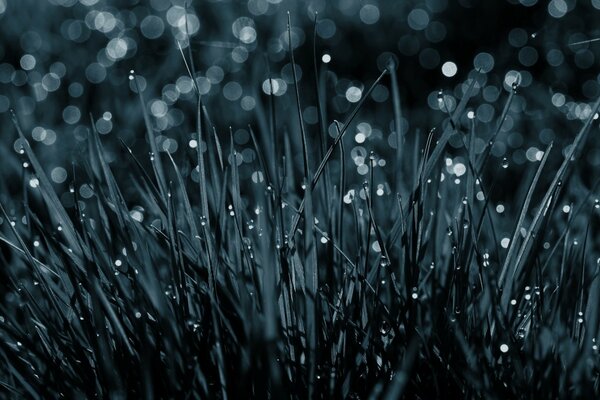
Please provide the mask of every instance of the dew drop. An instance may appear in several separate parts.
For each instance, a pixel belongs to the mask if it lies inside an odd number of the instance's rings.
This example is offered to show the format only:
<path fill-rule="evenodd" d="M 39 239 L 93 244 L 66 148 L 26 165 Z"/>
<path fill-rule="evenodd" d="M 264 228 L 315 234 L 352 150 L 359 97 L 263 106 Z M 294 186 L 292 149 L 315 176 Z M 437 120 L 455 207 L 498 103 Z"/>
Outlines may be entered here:
<path fill-rule="evenodd" d="M 386 256 L 382 255 L 380 261 L 380 266 L 384 268 L 388 266 L 389 266 L 389 261 Z"/>
<path fill-rule="evenodd" d="M 519 84 L 517 80 L 516 80 L 512 83 L 512 87 L 513 93 L 516 93 L 519 86 Z"/>
<path fill-rule="evenodd" d="M 380 328 L 380 332 L 383 336 L 387 336 L 390 330 L 390 328 L 389 324 L 385 321 L 383 321 Z"/>

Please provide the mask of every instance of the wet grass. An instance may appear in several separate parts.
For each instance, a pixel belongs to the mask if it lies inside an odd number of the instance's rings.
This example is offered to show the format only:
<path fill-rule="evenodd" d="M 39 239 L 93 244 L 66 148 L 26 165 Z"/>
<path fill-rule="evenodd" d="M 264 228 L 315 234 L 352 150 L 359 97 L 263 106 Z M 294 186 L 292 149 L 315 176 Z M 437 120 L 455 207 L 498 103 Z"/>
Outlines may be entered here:
<path fill-rule="evenodd" d="M 583 189 L 572 172 L 588 139 L 600 102 L 596 102 L 564 156 L 552 143 L 514 189 L 514 198 L 501 217 L 490 200 L 493 192 L 505 190 L 494 182 L 505 169 L 490 152 L 519 88 L 515 85 L 481 152 L 473 151 L 479 128 L 466 114 L 478 73 L 474 72 L 455 110 L 421 142 L 399 136 L 393 164 L 376 169 L 377 153 L 368 155 L 369 172 L 362 186 L 349 193 L 349 181 L 356 178 L 347 149 L 351 140 L 347 136 L 377 83 L 390 84 L 393 95 L 390 107 L 398 126 L 402 114 L 393 59 L 342 121 L 324 121 L 327 101 L 317 74 L 313 85 L 294 84 L 295 127 L 281 131 L 275 105 L 265 107 L 262 127 L 248 127 L 256 155 L 255 167 L 262 177 L 254 185 L 241 181 L 235 140 L 228 130 L 211 124 L 210 111 L 198 96 L 192 116 L 199 145 L 175 156 L 158 151 L 154 132 L 139 85 L 140 117 L 144 119 L 150 156 L 141 160 L 123 139 L 118 164 L 107 162 L 104 141 L 91 124 L 86 148 L 73 161 L 73 208 L 65 209 L 14 114 L 14 131 L 21 139 L 23 161 L 28 162 L 22 196 L 1 196 L 1 244 L 7 294 L 0 311 L 0 386 L 9 398 L 441 398 L 593 398 L 598 392 L 600 361 L 595 341 L 598 334 L 599 262 L 595 241 L 599 205 L 593 191 Z M 460 134 L 467 172 L 459 179 L 443 171 L 448 139 Z M 304 91 L 317 91 L 319 128 L 312 137 L 305 129 L 301 111 Z M 378 182 L 393 182 L 391 194 L 376 194 Z M 188 74 L 195 75 L 190 53 L 181 52 Z M 76 189 L 86 182 L 94 193 L 82 199 Z M 575 194 L 576 200 L 564 214 L 564 193 Z M 326 126 L 334 122 L 336 138 L 327 137 Z M 143 219 L 133 206 L 134 200 L 145 208 Z M 34 189 L 27 184 L 32 176 L 39 181 Z M 193 167 L 199 176 L 195 183 L 191 178 Z M 294 82 L 296 66 L 291 48 Z"/>

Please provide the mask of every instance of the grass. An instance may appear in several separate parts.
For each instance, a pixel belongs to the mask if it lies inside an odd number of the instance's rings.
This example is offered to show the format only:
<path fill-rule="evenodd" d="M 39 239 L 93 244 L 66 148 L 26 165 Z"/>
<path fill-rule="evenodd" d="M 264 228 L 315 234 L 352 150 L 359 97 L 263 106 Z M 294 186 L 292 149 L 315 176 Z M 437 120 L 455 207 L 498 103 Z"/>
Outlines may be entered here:
<path fill-rule="evenodd" d="M 593 199 L 595 189 L 584 191 L 573 171 L 594 127 L 600 100 L 595 103 L 564 158 L 551 143 L 537 164 L 532 163 L 504 217 L 495 212 L 491 195 L 504 189 L 495 183 L 504 170 L 490 152 L 519 88 L 515 85 L 498 120 L 492 122 L 483 153 L 473 151 L 481 126 L 465 116 L 479 73 L 474 71 L 455 110 L 431 130 L 424 145 L 417 139 L 398 136 L 393 168 L 376 168 L 377 153 L 369 154 L 367 180 L 352 193 L 348 191 L 355 172 L 348 167 L 347 136 L 378 82 L 391 86 L 393 117 L 399 127 L 402 111 L 393 59 L 342 122 L 327 120 L 327 93 L 319 78 L 314 48 L 315 85 L 299 84 L 291 45 L 295 115 L 278 115 L 271 95 L 258 128 L 248 127 L 262 179 L 254 185 L 240 179 L 239 155 L 232 133 L 211 123 L 210 108 L 195 97 L 195 115 L 187 116 L 195 126 L 199 146 L 175 156 L 157 150 L 155 133 L 136 74 L 131 75 L 139 96 L 150 156 L 141 159 L 123 139 L 117 162 L 129 172 L 116 174 L 92 119 L 87 147 L 72 160 L 74 208 L 65 209 L 14 114 L 12 119 L 22 147 L 21 156 L 26 163 L 22 196 L 1 196 L 1 241 L 7 296 L 0 309 L 0 385 L 7 398 L 447 398 L 594 398 L 600 390 L 600 358 L 597 350 L 600 259 L 595 241 L 599 203 Z M 467 160 L 465 177 L 454 181 L 443 165 L 449 139 L 458 134 L 465 145 L 457 149 Z M 312 136 L 305 128 L 301 111 L 304 93 L 316 92 L 320 128 Z M 191 55 L 179 47 L 186 71 L 192 76 L 196 74 Z M 393 192 L 380 197 L 375 192 L 378 182 L 393 181 Z M 76 189 L 87 182 L 94 194 L 82 199 Z M 565 193 L 578 195 L 564 217 Z M 334 122 L 336 138 L 327 137 L 326 126 Z M 145 207 L 144 219 L 131 205 L 137 202 Z M 35 189 L 27 184 L 33 176 L 40 182 Z M 499 240 L 506 230 L 511 233 L 509 241 Z M 281 120 L 293 121 L 284 132 Z M 190 179 L 196 165 L 197 183 Z"/>

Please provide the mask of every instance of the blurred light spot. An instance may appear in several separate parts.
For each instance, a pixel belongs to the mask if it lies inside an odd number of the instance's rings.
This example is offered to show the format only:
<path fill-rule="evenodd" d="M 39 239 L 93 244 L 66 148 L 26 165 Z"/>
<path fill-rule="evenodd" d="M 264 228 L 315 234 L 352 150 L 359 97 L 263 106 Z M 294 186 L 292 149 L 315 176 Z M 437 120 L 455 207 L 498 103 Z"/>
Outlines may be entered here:
<path fill-rule="evenodd" d="M 36 65 L 36 60 L 34 56 L 30 54 L 26 54 L 21 57 L 20 61 L 20 65 L 23 70 L 27 70 L 28 71 L 34 69 Z"/>
<path fill-rule="evenodd" d="M 360 132 L 358 132 L 355 136 L 355 141 L 360 144 L 364 143 L 366 139 L 366 135 L 364 133 Z"/>
<path fill-rule="evenodd" d="M 20 37 L 20 41 L 21 47 L 24 51 L 30 53 L 35 52 L 39 50 L 42 44 L 42 40 L 40 36 L 37 32 L 33 31 L 27 31 Z"/>
<path fill-rule="evenodd" d="M 513 70 L 506 72 L 504 79 L 504 86 L 505 90 L 510 91 L 514 90 L 513 89 L 513 85 L 518 85 L 521 81 L 521 75 L 522 74 L 517 71 Z"/>
<path fill-rule="evenodd" d="M 455 63 L 450 61 L 446 61 L 442 66 L 442 72 L 444 76 L 448 77 L 452 77 L 456 75 L 457 71 L 457 67 Z"/>
<path fill-rule="evenodd" d="M 249 0 L 248 3 L 248 11 L 254 15 L 256 15 L 256 16 L 265 14 L 268 10 L 269 3 L 265 0 Z"/>
<path fill-rule="evenodd" d="M 39 126 L 37 126 L 33 128 L 32 133 L 32 138 L 36 141 L 43 141 L 46 137 L 47 134 L 45 129 Z"/>
<path fill-rule="evenodd" d="M 238 82 L 232 81 L 233 82 L 228 82 L 223 88 L 223 95 L 227 100 L 231 101 L 235 101 L 239 99 L 241 97 L 242 93 L 242 88 L 240 84 Z"/>
<path fill-rule="evenodd" d="M 106 68 L 102 64 L 94 62 L 88 65 L 85 71 L 86 77 L 91 83 L 97 84 L 103 82 L 106 77 Z"/>
<path fill-rule="evenodd" d="M 510 45 L 514 47 L 520 47 L 524 46 L 527 42 L 528 38 L 527 32 L 524 29 L 520 28 L 514 28 L 509 32 L 508 36 L 508 40 Z"/>
<path fill-rule="evenodd" d="M 113 14 L 104 10 L 103 12 L 95 12 L 95 16 L 93 20 L 93 28 L 103 33 L 107 33 L 113 30 L 117 26 L 117 21 Z"/>
<path fill-rule="evenodd" d="M 51 92 L 56 91 L 59 87 L 61 82 L 59 76 L 55 73 L 51 72 L 46 74 L 45 74 L 41 81 L 43 88 L 49 92 Z"/>
<path fill-rule="evenodd" d="M 284 94 L 287 90 L 287 85 L 285 81 L 281 79 L 267 79 L 263 81 L 262 88 L 263 92 L 268 95 L 273 94 L 276 96 L 280 96 Z"/>
<path fill-rule="evenodd" d="M 111 132 L 113 127 L 112 121 L 103 117 L 103 118 L 98 119 L 95 124 L 96 130 L 101 134 L 107 134 Z"/>
<path fill-rule="evenodd" d="M 62 114 L 63 118 L 64 121 L 68 124 L 72 125 L 78 122 L 81 116 L 81 112 L 77 106 L 70 105 L 70 106 L 65 107 Z"/>
<path fill-rule="evenodd" d="M 76 82 L 69 84 L 68 91 L 70 96 L 73 97 L 80 97 L 83 93 L 83 85 L 77 82 Z"/>
<path fill-rule="evenodd" d="M 191 35 L 195 33 L 199 30 L 200 24 L 198 18 L 194 14 L 186 13 L 186 10 L 183 6 L 174 5 L 167 10 L 166 16 L 167 22 L 174 28 L 176 28 L 184 35 L 178 38 L 183 40 L 187 34 Z"/>
<path fill-rule="evenodd" d="M 254 183 L 260 183 L 264 181 L 263 173 L 260 171 L 256 171 L 252 173 L 251 178 Z"/>
<path fill-rule="evenodd" d="M 245 111 L 249 111 L 254 109 L 256 105 L 256 102 L 253 96 L 244 96 L 241 101 L 241 106 Z"/>
<path fill-rule="evenodd" d="M 2 63 L 4 64 L 0 64 L 0 82 L 3 83 L 7 83 L 11 82 L 14 71 L 15 73 L 14 68 L 11 64 L 7 63 Z"/>
<path fill-rule="evenodd" d="M 50 129 L 46 129 L 46 136 L 42 141 L 42 143 L 48 146 L 53 145 L 56 141 L 57 136 L 55 132 L 54 131 Z"/>
<path fill-rule="evenodd" d="M 167 114 L 168 108 L 167 104 L 164 101 L 160 100 L 155 100 L 151 102 L 150 106 L 150 110 L 151 114 L 157 118 L 161 118 L 165 116 Z"/>
<path fill-rule="evenodd" d="M 163 34 L 164 30 L 164 24 L 161 18 L 153 15 L 147 15 L 142 21 L 140 25 L 141 33 L 142 31 L 143 36 L 149 39 L 157 39 Z"/>
<path fill-rule="evenodd" d="M 379 20 L 380 16 L 379 8 L 375 5 L 371 4 L 366 4 L 360 9 L 359 16 L 362 22 L 366 24 L 375 24 Z"/>
<path fill-rule="evenodd" d="M 257 33 L 255 27 L 254 22 L 251 18 L 245 17 L 240 17 L 233 22 L 232 27 L 232 31 L 235 37 L 239 39 L 242 43 L 249 44 L 254 42 L 257 37 Z"/>
<path fill-rule="evenodd" d="M 114 61 L 124 58 L 128 51 L 128 47 L 127 43 L 124 39 L 120 38 L 114 38 L 109 41 L 106 48 L 106 52 L 109 58 Z"/>
<path fill-rule="evenodd" d="M 556 18 L 560 18 L 564 16 L 567 12 L 568 11 L 568 7 L 567 3 L 563 0 L 553 0 L 548 3 L 548 4 L 547 8 L 548 12 L 552 17 Z"/>
<path fill-rule="evenodd" d="M 34 82 L 32 86 L 34 96 L 36 101 L 40 102 L 46 99 L 47 97 L 48 92 L 40 82 Z"/>
<path fill-rule="evenodd" d="M 248 59 L 249 53 L 246 47 L 238 46 L 232 50 L 231 55 L 232 58 L 235 62 L 240 64 L 245 62 Z"/>
<path fill-rule="evenodd" d="M 458 178 L 466 173 L 466 166 L 462 163 L 455 163 L 453 167 L 453 172 Z"/>
<path fill-rule="evenodd" d="M 318 115 L 318 111 L 316 107 L 312 106 L 309 106 L 304 109 L 303 113 L 303 117 L 307 124 L 317 124 L 319 116 Z"/>
<path fill-rule="evenodd" d="M 521 48 L 518 54 L 518 58 L 520 63 L 527 67 L 531 67 L 537 62 L 538 58 L 538 54 L 536 49 L 530 46 L 526 46 Z"/>
<path fill-rule="evenodd" d="M 379 84 L 373 89 L 371 96 L 375 102 L 381 103 L 386 101 L 388 99 L 389 95 L 389 91 L 386 86 Z"/>
<path fill-rule="evenodd" d="M 185 94 L 190 93 L 193 89 L 193 81 L 187 76 L 182 76 L 177 79 L 176 83 L 176 87 L 179 92 Z"/>
<path fill-rule="evenodd" d="M 510 243 L 510 239 L 506 237 L 502 239 L 500 243 L 502 248 L 507 249 Z"/>
<path fill-rule="evenodd" d="M 415 30 L 424 30 L 428 25 L 430 21 L 429 15 L 424 9 L 416 8 L 411 11 L 408 15 L 408 23 L 411 28 Z"/>
<path fill-rule="evenodd" d="M 483 73 L 487 73 L 493 69 L 495 62 L 494 58 L 491 54 L 484 52 L 477 54 L 474 59 L 473 64 L 474 68 L 481 71 Z"/>
<path fill-rule="evenodd" d="M 526 157 L 528 161 L 533 162 L 539 161 L 543 158 L 544 152 L 535 147 L 531 147 L 527 149 L 526 153 Z"/>
<path fill-rule="evenodd" d="M 564 60 L 564 56 L 561 50 L 557 49 L 552 49 L 548 51 L 546 55 L 546 59 L 548 63 L 549 64 L 554 67 L 560 66 L 563 62 Z"/>
<path fill-rule="evenodd" d="M 326 53 L 322 55 L 322 62 L 326 64 L 330 62 L 331 62 L 331 56 L 328 54 Z"/>
<path fill-rule="evenodd" d="M 210 80 L 209 79 L 205 77 L 200 76 L 196 78 L 196 84 L 201 95 L 208 94 L 211 89 L 212 85 Z M 191 79 L 190 82 L 191 84 Z"/>
<path fill-rule="evenodd" d="M 239 33 L 239 37 L 240 41 L 246 44 L 250 44 L 256 40 L 257 34 L 255 28 L 254 28 L 250 26 L 246 26 L 241 29 Z"/>
<path fill-rule="evenodd" d="M 56 183 L 62 183 L 66 180 L 67 176 L 67 173 L 65 169 L 61 167 L 55 167 L 51 172 L 51 179 Z"/>
<path fill-rule="evenodd" d="M 477 118 L 480 122 L 487 123 L 491 122 L 494 116 L 495 112 L 495 110 L 493 106 L 489 104 L 485 103 L 483 104 L 482 104 L 477 108 L 476 113 Z"/>
<path fill-rule="evenodd" d="M 291 63 L 287 63 L 282 69 L 281 71 L 281 75 L 284 80 L 289 84 L 294 84 L 294 72 Z M 296 78 L 299 83 L 302 80 L 303 72 L 302 68 L 298 65 L 295 66 L 296 72 Z"/>
<path fill-rule="evenodd" d="M 354 86 L 351 86 L 346 90 L 345 95 L 346 98 L 349 102 L 354 103 L 359 102 L 362 96 L 362 89 L 358 87 Z"/>
<path fill-rule="evenodd" d="M 335 34 L 337 29 L 334 21 L 330 19 L 323 19 L 318 21 L 317 30 L 317 35 L 323 39 L 328 39 L 332 38 Z"/>
<path fill-rule="evenodd" d="M 305 40 L 305 32 L 300 28 L 295 26 L 291 28 L 291 46 L 293 50 L 303 44 Z M 286 50 L 290 48 L 290 33 L 286 30 L 281 33 L 279 38 L 283 45 Z"/>
<path fill-rule="evenodd" d="M 220 83 L 223 79 L 224 77 L 224 73 L 223 69 L 219 66 L 215 65 L 213 65 L 206 70 L 206 76 L 210 82 L 212 84 L 216 84 Z"/>

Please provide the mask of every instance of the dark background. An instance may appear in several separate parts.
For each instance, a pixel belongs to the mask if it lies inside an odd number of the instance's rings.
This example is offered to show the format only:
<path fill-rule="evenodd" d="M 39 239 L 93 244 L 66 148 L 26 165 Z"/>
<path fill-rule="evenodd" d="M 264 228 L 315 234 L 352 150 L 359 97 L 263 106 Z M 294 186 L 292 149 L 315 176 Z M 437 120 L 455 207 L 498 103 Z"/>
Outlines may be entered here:
<path fill-rule="evenodd" d="M 226 143 L 231 125 L 240 152 L 248 146 L 242 177 L 251 177 L 255 158 L 245 130 L 248 123 L 255 125 L 268 114 L 269 101 L 261 88 L 268 77 L 287 80 L 287 92 L 274 98 L 278 132 L 283 136 L 297 129 L 286 29 L 288 10 L 291 14 L 294 36 L 300 38 L 294 51 L 301 76 L 299 88 L 312 147 L 318 147 L 313 59 L 313 38 L 315 10 L 319 16 L 316 50 L 318 69 L 325 82 L 328 126 L 334 118 L 342 120 L 352 105 L 344 96 L 351 85 L 366 91 L 391 53 L 397 57 L 404 132 L 409 146 L 424 142 L 424 134 L 448 116 L 437 107 L 440 89 L 454 106 L 462 95 L 461 86 L 474 68 L 474 60 L 482 51 L 494 57 L 493 68 L 482 76 L 477 94 L 468 107 L 475 112 L 480 149 L 491 135 L 517 72 L 523 82 L 493 151 L 499 171 L 500 159 L 507 158 L 511 165 L 504 177 L 518 179 L 531 160 L 527 156 L 527 149 L 544 149 L 550 141 L 568 145 L 586 115 L 585 106 L 600 93 L 598 71 L 600 42 L 576 43 L 600 37 L 600 31 L 594 24 L 600 12 L 600 1 L 485 1 L 463 0 L 389 1 L 360 0 L 304 1 L 270 0 L 233 1 L 133 0 L 110 1 L 96 0 L 0 0 L 0 120 L 3 163 L 1 171 L 6 184 L 20 186 L 21 161 L 14 154 L 16 135 L 7 110 L 14 109 L 28 136 L 38 131 L 32 142 L 48 169 L 64 168 L 66 179 L 57 171 L 57 189 L 65 192 L 71 179 L 70 160 L 80 153 L 90 128 L 90 112 L 103 135 L 115 170 L 127 170 L 117 138 L 122 138 L 139 154 L 147 153 L 140 102 L 128 77 L 133 68 L 144 88 L 144 100 L 161 145 L 170 150 L 176 158 L 186 161 L 187 142 L 194 137 L 194 108 L 191 90 L 168 99 L 179 79 L 188 77 L 175 37 L 188 57 L 186 33 L 175 21 L 188 9 L 193 59 L 199 82 L 214 79 L 203 99 L 221 138 Z M 389 153 L 394 131 L 389 77 L 377 89 L 378 101 L 368 101 L 356 122 L 369 121 L 372 132 L 354 155 L 373 150 L 383 158 Z M 593 138 L 579 167 L 584 184 L 590 185 L 600 161 L 597 140 Z M 246 17 L 245 24 L 255 29 L 256 39 L 243 41 L 233 33 L 232 25 L 239 17 Z M 125 52 L 112 59 L 106 53 L 119 38 L 128 44 Z M 459 68 L 453 77 L 443 76 L 441 65 L 450 60 Z M 232 101 L 224 97 L 228 82 L 244 92 Z M 377 8 L 380 17 L 364 22 L 365 9 Z M 142 28 L 145 20 L 160 25 L 164 26 L 150 34 Z M 415 10 L 429 21 L 410 21 Z M 323 53 L 331 54 L 332 61 L 326 65 L 320 60 Z M 153 116 L 152 103 L 162 100 L 157 107 L 159 117 Z M 35 57 L 35 66 L 27 65 L 25 57 Z M 235 61 L 231 54 L 242 54 L 246 59 Z M 246 96 L 254 107 L 241 106 Z M 450 145 L 460 148 L 460 141 L 455 138 Z"/>

